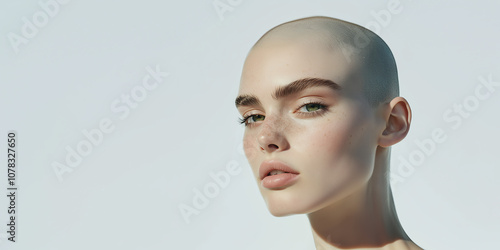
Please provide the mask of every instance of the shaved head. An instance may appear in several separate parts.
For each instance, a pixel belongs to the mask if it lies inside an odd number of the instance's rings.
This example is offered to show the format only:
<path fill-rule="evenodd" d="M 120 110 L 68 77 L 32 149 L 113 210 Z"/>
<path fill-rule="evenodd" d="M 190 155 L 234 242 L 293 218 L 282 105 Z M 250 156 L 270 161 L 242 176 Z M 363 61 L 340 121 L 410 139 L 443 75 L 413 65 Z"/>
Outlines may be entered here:
<path fill-rule="evenodd" d="M 402 140 L 408 132 L 411 120 L 411 110 L 407 101 L 399 95 L 397 68 L 393 55 L 386 43 L 375 33 L 358 25 L 329 17 L 315 16 L 295 20 L 278 25 L 264 34 L 249 51 L 243 66 L 238 94 L 235 100 L 235 105 L 241 117 L 239 122 L 244 125 L 243 148 L 261 193 L 270 212 L 275 216 L 284 216 L 294 214 L 307 214 L 311 225 L 317 250 L 325 248 L 359 249 L 363 248 L 422 249 L 411 241 L 402 228 L 396 214 L 390 186 L 390 147 Z"/>
<path fill-rule="evenodd" d="M 345 58 L 345 63 L 358 65 L 359 75 L 362 79 L 363 85 L 363 91 L 369 103 L 375 106 L 389 101 L 395 97 L 399 96 L 399 88 L 397 70 L 396 64 L 392 53 L 386 43 L 375 33 L 361 26 L 348 22 L 330 17 L 320 16 L 314 16 L 290 21 L 279 25 L 266 32 L 255 44 L 250 51 L 249 54 L 253 51 L 271 45 L 275 45 L 286 44 L 291 42 L 302 43 L 316 46 L 327 51 L 340 52 Z"/>

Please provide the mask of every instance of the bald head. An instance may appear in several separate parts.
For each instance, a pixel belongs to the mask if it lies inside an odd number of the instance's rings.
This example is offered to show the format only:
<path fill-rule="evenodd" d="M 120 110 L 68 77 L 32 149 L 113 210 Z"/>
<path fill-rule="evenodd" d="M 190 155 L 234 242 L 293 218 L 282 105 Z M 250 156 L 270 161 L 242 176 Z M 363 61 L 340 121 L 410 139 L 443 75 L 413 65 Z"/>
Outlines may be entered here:
<path fill-rule="evenodd" d="M 363 86 L 363 91 L 369 103 L 375 106 L 381 103 L 387 102 L 399 95 L 399 88 L 397 70 L 395 61 L 391 51 L 385 42 L 377 35 L 371 31 L 365 28 L 355 24 L 334 18 L 321 16 L 314 16 L 290 21 L 279 25 L 266 32 L 255 44 L 250 51 L 251 54 L 253 50 L 271 45 L 277 45 L 289 42 L 295 42 L 311 44 L 327 51 L 341 52 L 347 63 L 359 65 L 359 74 L 362 78 Z"/>

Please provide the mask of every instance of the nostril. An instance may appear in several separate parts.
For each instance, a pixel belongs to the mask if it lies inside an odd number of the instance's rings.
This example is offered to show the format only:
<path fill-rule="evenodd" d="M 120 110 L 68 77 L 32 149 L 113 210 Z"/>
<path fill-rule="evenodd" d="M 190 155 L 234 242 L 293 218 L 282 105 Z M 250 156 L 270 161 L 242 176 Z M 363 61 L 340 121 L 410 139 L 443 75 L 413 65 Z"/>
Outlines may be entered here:
<path fill-rule="evenodd" d="M 275 144 L 270 144 L 266 147 L 268 147 L 268 149 L 272 150 L 279 149 L 279 147 Z M 266 150 L 262 147 L 260 147 L 261 150 Z"/>

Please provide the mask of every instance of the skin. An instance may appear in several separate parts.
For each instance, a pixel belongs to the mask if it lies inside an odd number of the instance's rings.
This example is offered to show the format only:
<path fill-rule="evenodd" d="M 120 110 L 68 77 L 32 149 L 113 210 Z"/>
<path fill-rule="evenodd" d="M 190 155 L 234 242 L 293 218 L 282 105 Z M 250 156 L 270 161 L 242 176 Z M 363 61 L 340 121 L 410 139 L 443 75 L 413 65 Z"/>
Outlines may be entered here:
<path fill-rule="evenodd" d="M 285 216 L 295 214 L 307 214 L 317 249 L 420 249 L 407 235 L 400 224 L 395 210 L 388 178 L 390 155 L 390 146 L 402 140 L 408 132 L 411 119 L 411 112 L 408 102 L 403 98 L 393 94 L 385 99 L 374 101 L 367 92 L 370 78 L 384 79 L 384 76 L 377 76 L 366 61 L 369 55 L 389 51 L 377 40 L 352 57 L 345 57 L 345 43 L 331 41 L 345 41 L 344 37 L 349 35 L 340 28 L 327 29 L 336 39 L 325 39 L 324 33 L 326 28 L 311 29 L 311 22 L 304 26 L 284 26 L 273 30 L 250 51 L 244 64 L 238 95 L 254 95 L 261 103 L 239 106 L 238 110 L 242 117 L 247 117 L 243 140 L 244 150 L 269 211 L 275 216 Z M 300 173 L 297 181 L 291 185 L 276 190 L 262 187 L 258 172 L 261 162 L 271 159 L 279 160 Z M 307 77 L 331 80 L 339 85 L 339 89 L 322 86 L 307 88 L 296 94 L 275 100 L 272 96 L 276 89 L 296 80 Z M 328 19 L 336 24 L 348 26 L 352 24 L 334 19 Z M 326 18 L 310 18 L 309 20 L 324 22 Z M 321 105 L 308 103 L 320 101 Z M 393 61 L 392 55 L 385 57 Z"/>

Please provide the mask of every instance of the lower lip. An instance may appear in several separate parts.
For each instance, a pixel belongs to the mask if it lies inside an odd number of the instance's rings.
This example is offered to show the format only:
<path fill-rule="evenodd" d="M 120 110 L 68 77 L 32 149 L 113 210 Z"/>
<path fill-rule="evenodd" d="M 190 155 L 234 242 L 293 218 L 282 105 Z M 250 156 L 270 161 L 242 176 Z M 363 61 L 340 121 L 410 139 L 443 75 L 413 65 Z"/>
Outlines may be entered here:
<path fill-rule="evenodd" d="M 293 184 L 298 178 L 300 176 L 297 174 L 288 173 L 284 173 L 282 174 L 267 176 L 263 179 L 262 179 L 261 183 L 263 187 L 271 189 L 272 188 L 278 188 Z"/>

